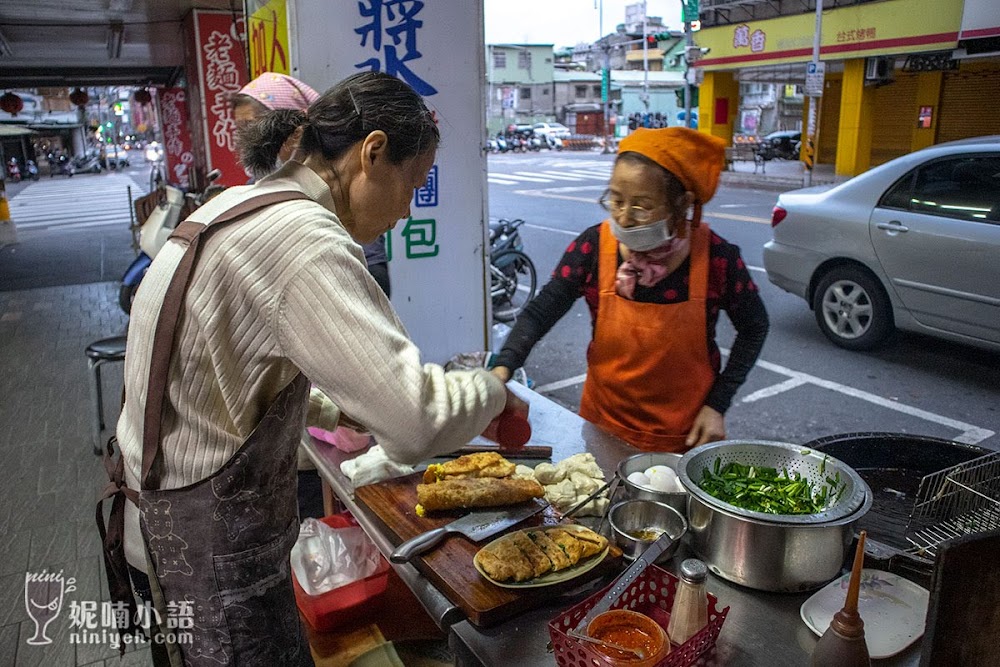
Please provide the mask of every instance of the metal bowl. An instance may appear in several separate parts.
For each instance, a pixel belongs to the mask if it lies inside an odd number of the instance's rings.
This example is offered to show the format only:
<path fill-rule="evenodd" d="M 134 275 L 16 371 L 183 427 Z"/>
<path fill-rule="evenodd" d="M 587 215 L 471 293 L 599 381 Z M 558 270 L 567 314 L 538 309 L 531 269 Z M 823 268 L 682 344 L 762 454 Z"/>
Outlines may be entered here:
<path fill-rule="evenodd" d="M 872 495 L 865 484 L 866 495 L 861 507 L 847 517 L 821 524 L 798 524 L 767 522 L 750 519 L 704 503 L 697 496 L 691 495 L 689 509 L 691 543 L 694 550 L 714 573 L 730 581 L 758 590 L 777 592 L 800 592 L 820 588 L 840 573 L 854 537 L 854 526 L 872 507 Z"/>
<path fill-rule="evenodd" d="M 678 463 L 681 458 L 680 454 L 660 452 L 638 454 L 622 460 L 617 467 L 617 475 L 624 490 L 621 494 L 621 499 L 643 499 L 664 503 L 676 509 L 682 516 L 686 516 L 688 501 L 688 493 L 684 491 L 675 493 L 660 492 L 634 484 L 627 479 L 629 475 L 635 472 L 642 472 L 655 465 L 664 465 L 678 473 Z"/>
<path fill-rule="evenodd" d="M 651 529 L 664 531 L 671 537 L 672 543 L 656 560 L 657 565 L 664 563 L 671 559 L 679 547 L 681 538 L 688 531 L 688 523 L 684 516 L 674 508 L 661 502 L 642 500 L 628 500 L 617 503 L 610 508 L 608 518 L 613 538 L 617 546 L 622 549 L 624 556 L 631 561 L 637 558 L 658 536 L 648 539 L 640 539 L 635 534 L 641 531 Z"/>

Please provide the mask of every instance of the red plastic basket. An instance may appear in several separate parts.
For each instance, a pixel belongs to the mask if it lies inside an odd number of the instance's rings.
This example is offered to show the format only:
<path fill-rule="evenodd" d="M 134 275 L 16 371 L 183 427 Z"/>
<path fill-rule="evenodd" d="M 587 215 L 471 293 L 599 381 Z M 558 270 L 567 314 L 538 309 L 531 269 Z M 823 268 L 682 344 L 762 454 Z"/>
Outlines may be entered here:
<path fill-rule="evenodd" d="M 292 576 L 294 591 L 298 608 L 312 628 L 321 632 L 328 631 L 349 621 L 353 621 L 377 609 L 377 601 L 387 588 L 390 566 L 384 557 L 380 557 L 378 566 L 375 572 L 364 579 L 353 582 L 316 596 L 306 593 L 299 583 L 296 576 Z M 350 527 L 358 525 L 349 514 L 326 516 L 321 521 L 332 528 L 337 529 Z"/>
<path fill-rule="evenodd" d="M 577 625 L 604 594 L 613 586 L 614 581 L 605 588 L 565 611 L 549 622 L 549 632 L 554 648 L 556 664 L 565 667 L 590 667 L 615 664 L 610 658 L 591 648 L 590 644 L 576 639 L 568 635 L 568 631 Z M 651 617 L 666 631 L 678 581 L 678 577 L 652 564 L 645 571 L 613 605 L 611 609 L 631 609 Z M 681 646 L 674 646 L 672 651 L 661 661 L 657 663 L 657 667 L 677 667 L 695 665 L 699 659 L 713 649 L 730 607 L 719 610 L 717 597 L 708 593 L 708 625 Z"/>

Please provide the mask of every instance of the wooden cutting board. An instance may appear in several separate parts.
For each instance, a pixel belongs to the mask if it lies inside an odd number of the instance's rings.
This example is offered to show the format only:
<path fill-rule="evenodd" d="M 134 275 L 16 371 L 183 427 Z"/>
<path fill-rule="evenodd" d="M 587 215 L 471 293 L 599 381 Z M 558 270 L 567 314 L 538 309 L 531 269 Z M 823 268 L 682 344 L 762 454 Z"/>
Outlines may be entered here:
<path fill-rule="evenodd" d="M 479 548 L 503 534 L 499 533 L 477 545 L 461 535 L 450 534 L 437 547 L 413 559 L 411 563 L 451 601 L 462 609 L 471 622 L 482 627 L 494 625 L 523 611 L 552 601 L 553 596 L 570 590 L 591 579 L 622 568 L 621 557 L 614 557 L 609 553 L 603 562 L 591 570 L 569 581 L 542 588 L 517 590 L 499 587 L 486 580 L 474 567 L 473 559 Z M 422 481 L 422 472 L 355 489 L 355 501 L 380 522 L 396 546 L 406 540 L 450 522 L 465 515 L 467 511 L 434 513 L 425 517 L 417 516 L 415 510 L 417 502 L 416 485 Z M 559 523 L 551 507 L 546 509 L 504 532 L 510 532 L 533 526 Z"/>

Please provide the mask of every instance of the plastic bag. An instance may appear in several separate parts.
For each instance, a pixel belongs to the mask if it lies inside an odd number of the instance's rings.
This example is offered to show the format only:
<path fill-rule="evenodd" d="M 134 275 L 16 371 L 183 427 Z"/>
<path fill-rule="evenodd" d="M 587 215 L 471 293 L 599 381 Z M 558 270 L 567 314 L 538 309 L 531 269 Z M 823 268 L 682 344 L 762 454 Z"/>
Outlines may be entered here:
<path fill-rule="evenodd" d="M 374 574 L 379 564 L 380 552 L 361 527 L 334 529 L 315 519 L 309 518 L 301 523 L 298 539 L 291 552 L 291 565 L 297 579 L 304 591 L 311 595 L 319 595 Z"/>

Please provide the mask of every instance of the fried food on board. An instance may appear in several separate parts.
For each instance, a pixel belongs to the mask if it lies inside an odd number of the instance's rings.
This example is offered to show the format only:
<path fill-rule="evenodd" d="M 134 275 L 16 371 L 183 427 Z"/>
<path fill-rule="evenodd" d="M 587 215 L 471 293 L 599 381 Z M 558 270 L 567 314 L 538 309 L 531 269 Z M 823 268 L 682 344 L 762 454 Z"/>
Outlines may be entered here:
<path fill-rule="evenodd" d="M 431 464 L 425 471 L 423 481 L 428 484 L 448 479 L 485 478 L 505 478 L 510 477 L 514 474 L 516 466 L 496 452 L 479 452 L 481 453 L 468 454 L 442 464 Z"/>
<path fill-rule="evenodd" d="M 417 484 L 417 499 L 420 507 L 427 511 L 431 511 L 512 505 L 545 496 L 543 488 L 533 480 L 484 478 L 472 479 L 448 479 L 431 484 Z"/>
<path fill-rule="evenodd" d="M 557 572 L 577 564 L 588 557 L 601 553 L 608 545 L 606 538 L 586 528 L 578 527 L 567 529 L 560 527 L 551 527 L 513 533 L 480 550 L 476 557 L 480 566 L 493 580 L 522 582 L 545 574 L 551 571 Z"/>

